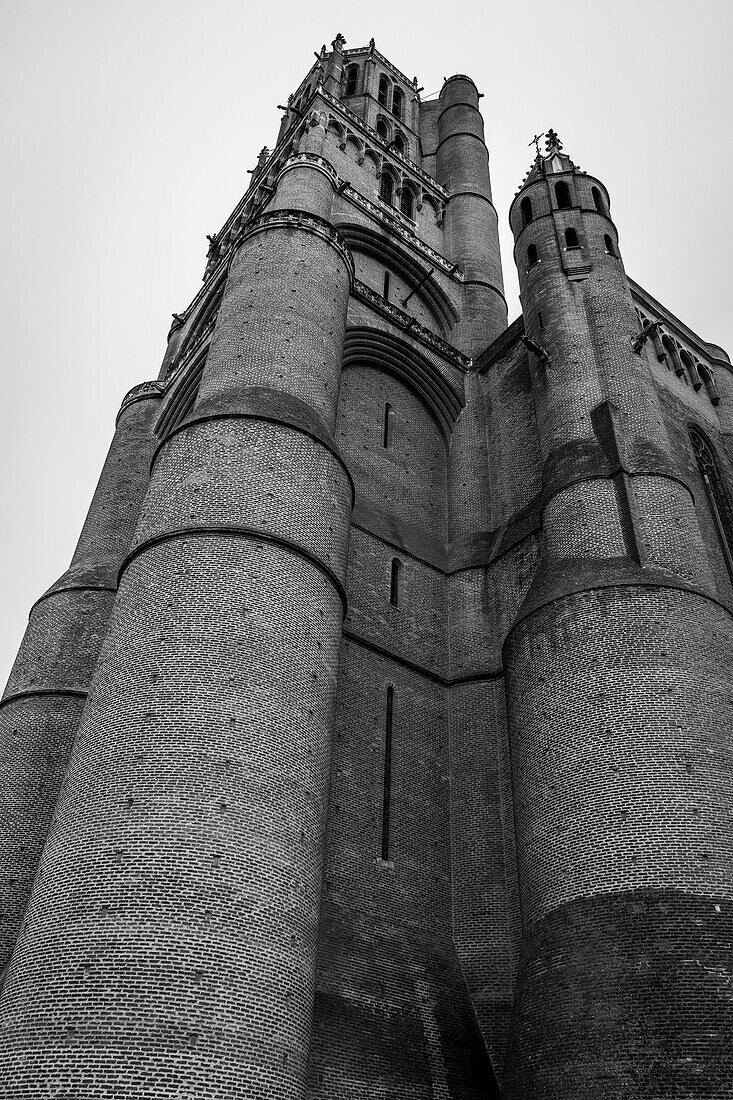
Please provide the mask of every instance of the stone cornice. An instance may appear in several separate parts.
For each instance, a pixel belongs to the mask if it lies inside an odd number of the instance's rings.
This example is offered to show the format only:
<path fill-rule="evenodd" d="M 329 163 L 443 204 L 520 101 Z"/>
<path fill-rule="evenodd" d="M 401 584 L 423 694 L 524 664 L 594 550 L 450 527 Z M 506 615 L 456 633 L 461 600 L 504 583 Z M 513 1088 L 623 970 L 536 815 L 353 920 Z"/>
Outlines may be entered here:
<path fill-rule="evenodd" d="M 344 51 L 343 55 L 346 62 L 359 57 L 366 57 L 366 59 L 375 59 L 396 78 L 404 82 L 414 95 L 415 93 L 413 81 L 411 80 L 373 46 L 366 46 Z"/>
<path fill-rule="evenodd" d="M 327 221 L 314 214 L 296 209 L 278 209 L 263 212 L 244 226 L 233 244 L 236 249 L 247 239 L 258 233 L 277 227 L 298 228 L 327 240 L 341 257 L 349 274 L 350 283 L 353 287 L 355 277 L 354 262 L 349 248 L 340 233 Z"/>
<path fill-rule="evenodd" d="M 686 349 L 704 362 L 711 359 L 718 365 L 733 371 L 724 349 L 717 345 L 705 341 L 635 281 L 628 277 L 633 302 L 641 311 L 651 314 L 657 319 L 662 320 L 668 333 L 679 340 L 683 346 L 687 345 Z M 726 355 L 726 359 L 721 358 L 721 354 Z"/>
<path fill-rule="evenodd" d="M 140 400 L 151 398 L 160 398 L 164 391 L 164 384 L 156 381 L 146 381 L 136 386 L 129 390 L 123 399 L 117 417 L 117 421 L 128 406 Z"/>
<path fill-rule="evenodd" d="M 388 301 L 361 281 L 355 280 L 353 288 L 353 295 L 373 308 L 377 312 L 391 321 L 404 332 L 466 373 L 470 367 L 472 360 L 456 349 L 441 338 L 417 322 L 415 318 Z"/>
<path fill-rule="evenodd" d="M 278 174 L 278 180 L 289 170 L 306 165 L 323 174 L 328 178 L 335 191 L 341 181 L 336 171 L 329 161 L 324 158 L 310 152 L 304 151 L 290 155 L 281 167 Z"/>
<path fill-rule="evenodd" d="M 363 195 L 349 183 L 344 188 L 341 194 L 345 199 L 375 218 L 391 232 L 397 235 L 401 240 L 459 282 L 463 282 L 463 273 L 456 271 L 456 265 L 425 243 L 419 237 L 404 226 L 400 222 L 389 210 L 377 204 Z"/>

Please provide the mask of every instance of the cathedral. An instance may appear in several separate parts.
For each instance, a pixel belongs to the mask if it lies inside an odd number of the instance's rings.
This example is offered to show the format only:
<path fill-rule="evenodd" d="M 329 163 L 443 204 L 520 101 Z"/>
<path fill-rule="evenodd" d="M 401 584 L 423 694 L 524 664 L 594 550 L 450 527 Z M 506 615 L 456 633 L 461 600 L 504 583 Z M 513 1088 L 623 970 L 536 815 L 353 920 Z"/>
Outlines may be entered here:
<path fill-rule="evenodd" d="M 468 75 L 452 75 L 433 98 L 370 44 L 350 50 L 339 34 L 288 99 L 273 150 L 263 149 L 246 193 L 209 242 L 201 288 L 172 324 L 158 380 L 143 381 L 122 400 L 111 445 L 70 568 L 36 602 L 2 701 L 0 1092 L 7 1100 L 633 1100 L 733 1096 L 733 375 L 727 352 L 699 336 L 627 274 L 607 183 L 578 168 L 554 129 L 542 136 L 509 210 L 523 314 L 509 326 L 479 91 Z"/>

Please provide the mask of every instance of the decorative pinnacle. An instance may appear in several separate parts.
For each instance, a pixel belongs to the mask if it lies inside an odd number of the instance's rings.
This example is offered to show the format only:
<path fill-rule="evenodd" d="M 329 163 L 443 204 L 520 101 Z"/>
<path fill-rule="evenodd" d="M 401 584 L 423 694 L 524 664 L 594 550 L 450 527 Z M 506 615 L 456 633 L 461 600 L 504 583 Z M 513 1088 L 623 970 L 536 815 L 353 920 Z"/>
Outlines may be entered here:
<path fill-rule="evenodd" d="M 546 133 L 546 155 L 548 156 L 554 153 L 558 153 L 562 150 L 563 145 L 558 136 L 557 132 L 550 128 Z"/>
<path fill-rule="evenodd" d="M 343 35 L 339 32 L 336 36 L 332 43 L 332 48 L 336 51 L 341 52 L 346 44 L 346 40 Z"/>

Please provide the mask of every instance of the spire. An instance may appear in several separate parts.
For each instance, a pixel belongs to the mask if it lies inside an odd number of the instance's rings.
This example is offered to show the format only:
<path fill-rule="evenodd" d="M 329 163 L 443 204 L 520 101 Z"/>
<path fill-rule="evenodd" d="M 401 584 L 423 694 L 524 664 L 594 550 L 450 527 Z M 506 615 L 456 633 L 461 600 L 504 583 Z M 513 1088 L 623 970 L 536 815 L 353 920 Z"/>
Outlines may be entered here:
<path fill-rule="evenodd" d="M 523 181 L 520 190 L 529 183 L 543 176 L 564 172 L 578 171 L 578 168 L 567 154 L 563 152 L 563 144 L 555 130 L 550 128 L 544 133 L 536 133 L 529 143 L 530 146 L 535 146 L 536 154 L 534 161 Z M 543 155 L 540 151 L 540 140 L 545 137 L 545 151 Z"/>

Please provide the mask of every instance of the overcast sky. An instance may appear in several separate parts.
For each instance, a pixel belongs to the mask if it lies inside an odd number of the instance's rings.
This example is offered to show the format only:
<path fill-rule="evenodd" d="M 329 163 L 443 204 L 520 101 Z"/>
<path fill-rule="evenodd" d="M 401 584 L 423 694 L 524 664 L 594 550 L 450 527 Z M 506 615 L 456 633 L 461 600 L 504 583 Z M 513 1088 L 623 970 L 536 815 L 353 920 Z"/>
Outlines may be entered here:
<path fill-rule="evenodd" d="M 4 615 L 0 641 L 0 675 L 3 685 L 21 639 L 30 605 L 67 567 L 107 449 L 121 397 L 134 384 L 157 376 L 172 311 L 182 311 L 201 284 L 208 233 L 216 231 L 242 193 L 261 146 L 274 145 L 282 104 L 313 62 L 313 52 L 341 31 L 352 48 L 375 38 L 377 48 L 431 94 L 454 72 L 470 73 L 481 89 L 511 320 L 519 311 L 507 219 L 508 206 L 531 161 L 530 138 L 554 126 L 575 162 L 608 185 L 627 272 L 703 337 L 733 350 L 733 320 L 730 303 L 733 232 L 729 218 L 732 0 L 468 0 L 440 5 L 432 0 L 350 4 L 256 3 L 240 0 L 0 0 L 4 14 L 0 66 L 3 173 L 0 185 L 3 256 L 0 337 L 4 378 L 2 417 L 2 587 Z"/>

